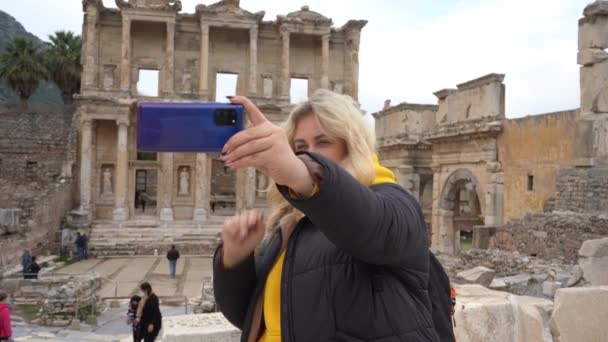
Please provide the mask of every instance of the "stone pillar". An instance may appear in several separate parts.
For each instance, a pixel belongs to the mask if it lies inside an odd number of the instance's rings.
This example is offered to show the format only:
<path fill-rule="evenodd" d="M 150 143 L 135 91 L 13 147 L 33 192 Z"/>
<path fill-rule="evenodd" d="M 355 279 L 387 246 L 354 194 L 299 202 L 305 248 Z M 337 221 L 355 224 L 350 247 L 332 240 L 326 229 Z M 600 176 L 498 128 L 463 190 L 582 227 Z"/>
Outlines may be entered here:
<path fill-rule="evenodd" d="M 211 184 L 212 163 L 212 159 L 210 155 L 205 153 L 197 153 L 196 158 L 195 184 L 194 191 L 195 199 L 193 220 L 200 223 L 205 222 L 208 218 L 210 214 Z"/>
<path fill-rule="evenodd" d="M 173 196 L 174 170 L 174 164 L 173 166 L 174 157 L 174 153 L 160 153 L 160 169 L 159 185 L 160 190 L 157 194 L 157 196 L 160 200 L 158 206 L 160 209 L 160 220 L 164 222 L 173 221 L 173 217 L 172 200 Z"/>
<path fill-rule="evenodd" d="M 413 166 L 409 165 L 403 165 L 396 168 L 395 174 L 397 183 L 407 190 L 419 201 L 420 189 L 420 175 L 416 174 Z"/>
<path fill-rule="evenodd" d="M 255 203 L 255 178 L 256 176 L 254 168 L 248 168 L 246 169 L 237 170 L 236 181 L 236 211 L 237 213 L 245 209 L 252 208 Z"/>
<path fill-rule="evenodd" d="M 322 49 L 321 74 L 322 72 L 321 79 L 321 88 L 328 89 L 329 87 L 329 78 L 328 74 L 329 70 L 329 45 L 330 35 L 325 33 L 322 37 Z"/>
<path fill-rule="evenodd" d="M 128 152 L 127 148 L 128 144 L 128 121 L 124 120 L 117 120 L 118 131 L 116 164 L 115 175 L 115 187 L 114 191 L 115 197 L 115 207 L 113 213 L 113 221 L 124 221 L 128 219 L 129 213 L 127 206 L 128 162 Z"/>
<path fill-rule="evenodd" d="M 439 205 L 441 193 L 440 172 L 440 167 L 432 167 L 433 173 L 432 200 L 432 206 L 431 225 L 432 229 L 431 234 L 431 246 L 436 250 L 440 250 L 440 236 L 439 232 L 440 228 L 439 216 L 440 207 Z"/>
<path fill-rule="evenodd" d="M 120 89 L 123 91 L 130 91 L 131 85 L 131 33 L 131 19 L 127 17 L 123 16 L 122 21 L 122 34 L 121 57 L 121 68 Z"/>
<path fill-rule="evenodd" d="M 80 170 L 80 209 L 86 216 L 89 221 L 93 216 L 91 210 L 91 187 L 92 165 L 92 155 L 94 151 L 92 150 L 93 134 L 93 121 L 88 119 L 81 122 L 81 147 Z"/>
<path fill-rule="evenodd" d="M 209 39 L 209 25 L 201 23 L 201 39 L 200 62 L 199 92 L 200 96 L 208 100 L 209 93 L 208 86 L 208 79 Z"/>
<path fill-rule="evenodd" d="M 258 34 L 258 29 L 257 25 L 250 28 L 250 56 L 249 79 L 249 94 L 254 96 L 257 92 L 257 68 Z"/>
<path fill-rule="evenodd" d="M 97 88 L 95 83 L 97 78 L 98 42 L 98 30 L 97 26 L 98 24 L 99 12 L 97 7 L 93 5 L 88 5 L 86 12 L 87 27 L 86 30 L 86 40 L 83 73 L 83 88 L 86 89 Z"/>
<path fill-rule="evenodd" d="M 351 77 L 350 81 L 351 85 L 351 95 L 353 99 L 358 100 L 358 90 L 359 68 L 359 57 L 360 35 L 360 31 L 356 30 L 352 30 L 347 33 L 347 58 L 349 62 L 347 65 L 349 65 L 351 69 L 350 72 Z"/>
<path fill-rule="evenodd" d="M 281 72 L 281 96 L 284 100 L 288 100 L 290 95 L 290 32 L 286 28 L 282 27 L 280 32 L 281 32 L 282 43 Z"/>
<path fill-rule="evenodd" d="M 455 244 L 457 235 L 454 231 L 453 220 L 454 214 L 452 210 L 439 209 L 439 221 L 439 248 L 440 252 L 450 254 L 455 254 Z"/>
<path fill-rule="evenodd" d="M 167 28 L 166 47 L 166 51 L 165 78 L 166 76 L 165 85 L 165 92 L 170 94 L 174 93 L 174 79 L 175 41 L 175 22 L 167 22 L 166 26 Z"/>

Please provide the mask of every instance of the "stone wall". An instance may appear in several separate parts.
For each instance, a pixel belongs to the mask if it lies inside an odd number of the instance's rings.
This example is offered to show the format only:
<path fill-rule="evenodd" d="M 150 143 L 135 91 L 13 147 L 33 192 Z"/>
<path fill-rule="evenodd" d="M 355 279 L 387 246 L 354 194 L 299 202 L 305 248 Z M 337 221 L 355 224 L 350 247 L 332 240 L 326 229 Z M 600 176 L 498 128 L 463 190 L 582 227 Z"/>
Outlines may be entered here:
<path fill-rule="evenodd" d="M 72 174 L 75 169 L 76 151 L 78 133 L 73 124 L 79 119 L 72 108 L 63 113 L 4 113 L 0 124 L 0 207 L 4 215 L 12 216 L 15 225 L 9 230 L 4 230 L 5 234 L 0 237 L 0 264 L 5 265 L 17 262 L 23 250 L 27 248 L 37 255 L 55 248 L 55 235 L 66 212 L 74 206 L 74 192 Z"/>
<path fill-rule="evenodd" d="M 608 217 L 605 213 L 601 215 L 567 212 L 553 212 L 549 213 L 528 214 L 521 219 L 511 221 L 504 226 L 502 231 L 497 234 L 497 239 L 503 241 L 496 246 L 505 249 L 517 250 L 521 253 L 540 257 L 545 259 L 560 258 L 568 262 L 575 262 L 580 248 L 584 241 L 608 236 Z M 500 235 L 507 235 L 506 239 Z"/>
<path fill-rule="evenodd" d="M 604 214 L 608 213 L 608 168 L 569 168 L 560 170 L 556 183 L 556 194 L 553 208 L 557 211 L 570 211 L 582 213 L 589 213 Z"/>
<path fill-rule="evenodd" d="M 572 166 L 576 157 L 575 148 L 575 127 L 578 116 L 578 110 L 565 111 L 503 121 L 503 131 L 499 138 L 498 152 L 500 161 L 504 170 L 504 185 L 505 221 L 520 218 L 528 213 L 542 213 L 546 201 L 555 194 L 555 185 L 558 172 L 563 167 Z M 529 183 L 532 188 L 528 189 Z"/>

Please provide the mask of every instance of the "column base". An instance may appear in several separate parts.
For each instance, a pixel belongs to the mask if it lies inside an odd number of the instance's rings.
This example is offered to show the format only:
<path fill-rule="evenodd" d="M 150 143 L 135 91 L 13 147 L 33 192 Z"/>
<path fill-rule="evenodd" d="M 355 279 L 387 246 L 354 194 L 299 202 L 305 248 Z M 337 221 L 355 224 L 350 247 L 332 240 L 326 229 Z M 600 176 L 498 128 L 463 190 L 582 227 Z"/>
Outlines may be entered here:
<path fill-rule="evenodd" d="M 206 209 L 200 208 L 195 208 L 193 214 L 193 221 L 197 223 L 203 223 L 207 221 L 208 217 L 208 212 Z"/>
<path fill-rule="evenodd" d="M 160 221 L 165 222 L 169 222 L 173 221 L 173 212 L 172 208 L 162 208 L 160 211 Z"/>
<path fill-rule="evenodd" d="M 115 208 L 113 211 L 113 221 L 117 221 L 120 222 L 125 221 L 128 219 L 129 213 L 127 208 L 123 207 L 118 207 L 120 208 Z"/>

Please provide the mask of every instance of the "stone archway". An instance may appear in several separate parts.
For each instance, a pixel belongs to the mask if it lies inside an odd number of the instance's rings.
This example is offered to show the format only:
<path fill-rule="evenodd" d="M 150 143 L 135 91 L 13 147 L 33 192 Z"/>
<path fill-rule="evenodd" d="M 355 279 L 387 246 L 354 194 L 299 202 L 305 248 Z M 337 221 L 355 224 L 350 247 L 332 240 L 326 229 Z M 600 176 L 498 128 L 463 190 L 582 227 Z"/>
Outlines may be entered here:
<path fill-rule="evenodd" d="M 472 238 L 472 227 L 484 224 L 484 203 L 480 185 L 477 179 L 469 169 L 459 169 L 450 174 L 442 189 L 439 201 L 439 247 L 441 251 L 445 253 L 456 254 L 460 252 L 461 248 L 461 232 L 467 232 L 467 237 Z"/>

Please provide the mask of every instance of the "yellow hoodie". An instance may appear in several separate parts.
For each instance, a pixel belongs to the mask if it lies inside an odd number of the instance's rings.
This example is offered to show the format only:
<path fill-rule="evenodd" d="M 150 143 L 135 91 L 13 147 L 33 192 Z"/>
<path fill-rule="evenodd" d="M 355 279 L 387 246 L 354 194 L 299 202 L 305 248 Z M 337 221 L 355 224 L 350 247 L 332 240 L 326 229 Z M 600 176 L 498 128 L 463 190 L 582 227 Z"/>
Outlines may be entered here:
<path fill-rule="evenodd" d="M 264 293 L 263 306 L 264 323 L 266 328 L 258 342 L 281 342 L 281 326 L 280 309 L 281 287 L 282 272 L 286 248 L 281 253 L 270 272 L 266 282 Z M 373 159 L 376 170 L 375 178 L 372 185 L 383 183 L 395 183 L 395 178 L 393 172 L 379 164 L 378 157 L 374 154 Z"/>

